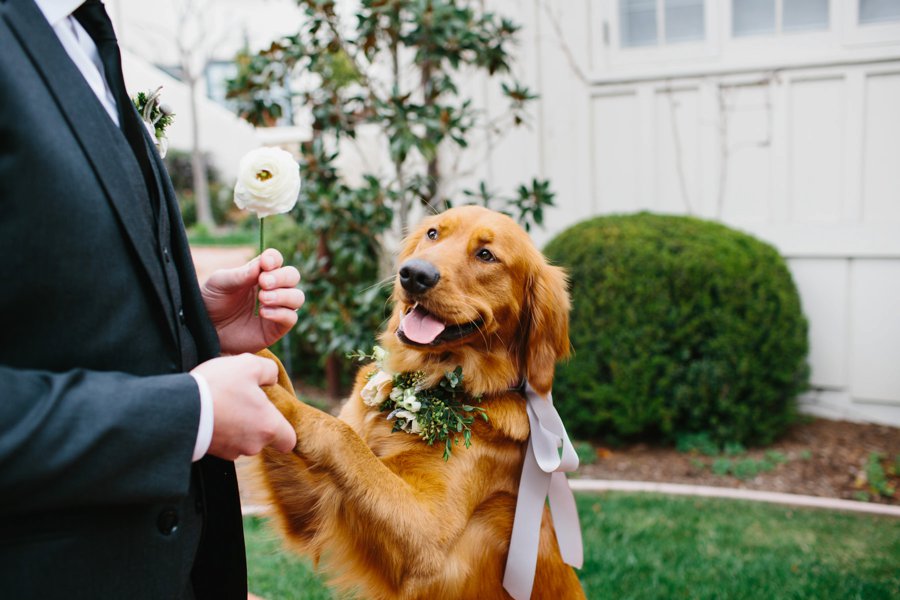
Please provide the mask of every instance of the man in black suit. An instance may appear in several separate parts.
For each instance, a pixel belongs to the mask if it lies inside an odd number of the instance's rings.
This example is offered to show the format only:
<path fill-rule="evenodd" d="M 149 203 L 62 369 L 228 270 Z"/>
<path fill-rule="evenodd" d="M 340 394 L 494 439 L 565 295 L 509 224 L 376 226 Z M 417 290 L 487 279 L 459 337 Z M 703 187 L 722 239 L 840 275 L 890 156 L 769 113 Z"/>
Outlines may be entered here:
<path fill-rule="evenodd" d="M 199 289 L 171 184 L 151 140 L 125 92 L 115 35 L 100 0 L 0 0 L 0 597 L 90 599 L 247 598 L 246 571 L 239 500 L 232 459 L 269 445 L 286 452 L 297 442 L 292 428 L 268 402 L 259 386 L 275 382 L 275 365 L 249 354 L 275 342 L 294 325 L 303 298 L 296 269 L 282 266 L 281 256 L 271 249 L 243 268 L 220 272 Z M 262 306 L 259 317 L 252 316 L 257 285 Z"/>

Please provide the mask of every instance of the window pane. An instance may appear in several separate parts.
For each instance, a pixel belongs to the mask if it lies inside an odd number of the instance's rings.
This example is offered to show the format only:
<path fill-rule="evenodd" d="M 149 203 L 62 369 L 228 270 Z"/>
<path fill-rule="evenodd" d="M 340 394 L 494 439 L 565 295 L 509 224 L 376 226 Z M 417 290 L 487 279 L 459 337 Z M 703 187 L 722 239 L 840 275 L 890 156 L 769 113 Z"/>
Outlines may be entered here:
<path fill-rule="evenodd" d="M 665 41 L 669 43 L 698 40 L 703 40 L 705 31 L 704 12 L 704 0 L 665 0 Z"/>
<path fill-rule="evenodd" d="M 773 33 L 775 32 L 775 0 L 733 0 L 732 8 L 733 34 L 739 36 Z"/>
<path fill-rule="evenodd" d="M 900 19 L 900 0 L 860 0 L 859 15 L 860 23 L 870 23 Z"/>
<path fill-rule="evenodd" d="M 806 30 L 820 30 L 828 28 L 828 0 L 783 0 L 783 30 L 787 31 Z"/>
<path fill-rule="evenodd" d="M 620 0 L 621 32 L 622 46 L 632 47 L 637 46 L 655 45 L 657 43 L 656 0 Z"/>

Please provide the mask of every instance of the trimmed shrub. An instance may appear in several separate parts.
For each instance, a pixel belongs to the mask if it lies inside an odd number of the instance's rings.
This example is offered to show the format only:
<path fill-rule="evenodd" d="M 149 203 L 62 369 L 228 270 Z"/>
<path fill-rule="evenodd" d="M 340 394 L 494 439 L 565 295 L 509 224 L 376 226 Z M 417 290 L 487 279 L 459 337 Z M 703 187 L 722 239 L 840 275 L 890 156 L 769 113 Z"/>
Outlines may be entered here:
<path fill-rule="evenodd" d="M 772 246 L 720 224 L 693 218 L 642 213 L 594 218 L 571 227 L 554 238 L 544 250 L 548 258 L 568 270 L 573 306 L 570 332 L 574 353 L 572 360 L 558 368 L 553 393 L 561 415 L 576 435 L 623 439 L 654 438 L 672 442 L 684 435 L 705 433 L 718 443 L 769 444 L 796 418 L 796 396 L 808 387 L 807 327 L 795 285 L 782 258 Z"/>

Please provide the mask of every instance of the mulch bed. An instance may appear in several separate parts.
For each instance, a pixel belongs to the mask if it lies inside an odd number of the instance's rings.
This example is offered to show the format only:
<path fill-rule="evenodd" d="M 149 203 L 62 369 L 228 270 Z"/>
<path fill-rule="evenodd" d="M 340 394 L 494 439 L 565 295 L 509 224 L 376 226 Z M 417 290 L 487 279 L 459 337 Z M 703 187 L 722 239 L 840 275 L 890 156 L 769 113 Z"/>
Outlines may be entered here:
<path fill-rule="evenodd" d="M 646 444 L 637 444 L 620 448 L 608 448 L 596 443 L 597 461 L 579 468 L 578 475 L 584 478 L 661 482 L 730 487 L 866 501 L 900 505 L 900 430 L 894 427 L 817 419 L 793 426 L 781 440 L 766 448 L 749 450 L 736 456 L 706 456 L 698 452 L 680 452 L 673 448 L 654 447 Z M 720 475 L 713 472 L 713 464 L 717 459 L 731 460 L 733 464 L 743 460 L 771 461 L 775 455 L 777 465 L 769 471 L 739 478 L 731 474 Z M 872 453 L 879 453 L 885 485 L 872 486 L 879 474 L 868 465 Z M 893 487 L 893 496 L 883 495 L 886 487 Z"/>

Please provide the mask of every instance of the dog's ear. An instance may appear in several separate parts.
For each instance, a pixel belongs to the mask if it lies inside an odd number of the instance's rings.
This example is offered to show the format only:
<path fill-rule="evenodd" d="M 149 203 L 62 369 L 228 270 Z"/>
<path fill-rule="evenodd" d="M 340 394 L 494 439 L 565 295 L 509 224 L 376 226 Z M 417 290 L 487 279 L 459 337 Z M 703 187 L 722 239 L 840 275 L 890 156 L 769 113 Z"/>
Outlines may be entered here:
<path fill-rule="evenodd" d="M 521 322 L 526 333 L 521 339 L 521 361 L 526 379 L 539 394 L 544 395 L 551 390 L 556 362 L 569 356 L 570 351 L 569 332 L 569 313 L 570 307 L 565 273 L 561 268 L 548 265 L 541 259 L 538 269 L 527 279 L 525 293 L 526 301 Z"/>

